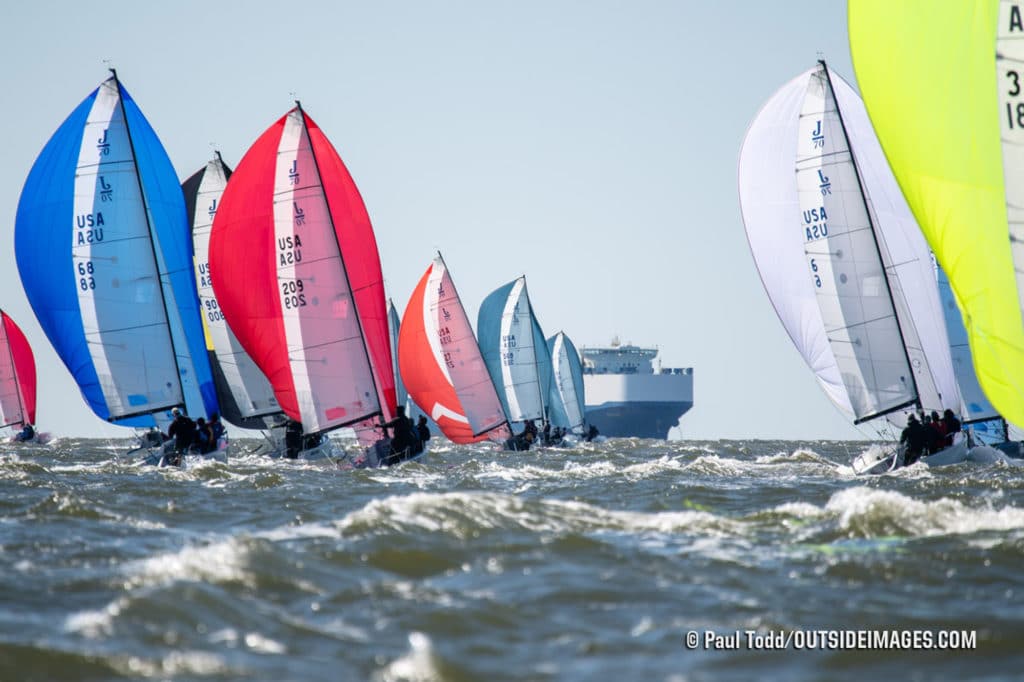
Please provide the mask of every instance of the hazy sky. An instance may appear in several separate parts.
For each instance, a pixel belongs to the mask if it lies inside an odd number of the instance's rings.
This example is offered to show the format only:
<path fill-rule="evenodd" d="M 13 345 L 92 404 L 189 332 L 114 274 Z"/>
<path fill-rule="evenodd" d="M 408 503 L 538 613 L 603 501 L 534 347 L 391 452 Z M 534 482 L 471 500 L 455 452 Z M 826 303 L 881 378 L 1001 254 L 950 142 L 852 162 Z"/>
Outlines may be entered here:
<path fill-rule="evenodd" d="M 4 250 L 0 255 L 0 305 L 23 328 L 34 348 L 40 377 L 38 428 L 61 435 L 124 436 L 130 431 L 103 423 L 90 412 L 28 307 L 14 261 L 13 230 L 20 189 L 39 151 L 59 124 L 107 75 L 108 59 L 160 137 L 182 179 L 206 164 L 215 145 L 233 167 L 254 140 L 298 99 L 340 152 L 363 195 L 375 228 L 389 294 L 401 309 L 437 249 L 442 251 L 472 320 L 488 292 L 525 273 L 533 305 L 548 336 L 564 329 L 578 346 L 606 344 L 611 338 L 660 348 L 663 365 L 694 367 L 695 407 L 681 420 L 684 438 L 861 438 L 825 397 L 782 328 L 762 288 L 747 246 L 737 198 L 736 162 L 745 129 L 764 101 L 782 84 L 813 65 L 819 54 L 852 83 L 844 3 L 801 0 L 732 3 L 627 1 L 521 2 L 126 2 L 5 2 L 0 10 L 6 141 L 0 167 L 0 205 Z"/>

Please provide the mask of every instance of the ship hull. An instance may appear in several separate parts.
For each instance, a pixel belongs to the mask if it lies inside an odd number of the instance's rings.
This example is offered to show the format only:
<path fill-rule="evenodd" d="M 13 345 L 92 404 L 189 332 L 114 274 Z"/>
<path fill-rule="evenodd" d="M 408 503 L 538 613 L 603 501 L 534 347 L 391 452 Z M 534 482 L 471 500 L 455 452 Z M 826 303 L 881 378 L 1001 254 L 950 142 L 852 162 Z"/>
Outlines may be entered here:
<path fill-rule="evenodd" d="M 595 425 L 603 436 L 666 439 L 670 429 L 678 425 L 679 419 L 693 406 L 693 372 L 688 370 L 684 373 L 662 374 L 598 374 L 584 375 L 586 402 L 586 423 Z"/>
<path fill-rule="evenodd" d="M 586 422 L 596 426 L 601 434 L 609 437 L 632 437 L 662 439 L 667 438 L 669 429 L 678 425 L 680 417 L 692 407 L 692 402 L 679 402 L 677 403 L 614 403 L 592 408 L 588 407 L 586 413 Z"/>

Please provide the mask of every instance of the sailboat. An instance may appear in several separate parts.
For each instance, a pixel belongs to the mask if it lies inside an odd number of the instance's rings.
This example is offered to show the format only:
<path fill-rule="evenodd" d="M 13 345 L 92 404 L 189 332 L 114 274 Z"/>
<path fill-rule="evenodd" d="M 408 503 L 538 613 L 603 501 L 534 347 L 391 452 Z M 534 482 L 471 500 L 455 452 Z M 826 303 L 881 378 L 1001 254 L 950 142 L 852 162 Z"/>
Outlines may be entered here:
<path fill-rule="evenodd" d="M 267 129 L 245 154 L 225 189 L 214 219 L 209 248 L 210 274 L 220 309 L 240 343 L 270 382 L 280 408 L 292 422 L 288 438 L 288 457 L 336 456 L 336 451 L 326 434 L 339 428 L 389 420 L 395 416 L 396 394 L 383 281 L 375 238 L 362 198 L 335 148 L 298 102 L 295 107 Z M 377 430 L 373 444 L 382 442 L 383 434 Z"/>
<path fill-rule="evenodd" d="M 1024 207 L 1024 96 L 1020 65 L 1024 55 L 1024 9 L 1017 3 L 997 0 L 963 3 L 897 2 L 850 0 L 849 29 L 852 61 L 871 121 L 905 197 L 948 280 L 966 328 L 975 372 L 985 395 L 1004 418 L 1015 425 L 1024 424 Z"/>
<path fill-rule="evenodd" d="M 551 395 L 549 399 L 551 425 L 573 433 L 581 433 L 585 418 L 585 399 L 582 366 L 579 353 L 570 338 L 562 331 L 547 340 L 547 346 L 551 357 L 552 369 Z"/>
<path fill-rule="evenodd" d="M 231 172 L 217 151 L 213 159 L 182 183 L 195 256 L 194 265 L 207 352 L 213 375 L 222 417 L 229 423 L 239 428 L 269 430 L 278 424 L 275 418 L 283 416 L 270 383 L 253 360 L 248 355 L 226 322 L 213 288 L 209 262 L 209 244 L 213 221 Z M 271 450 L 282 449 L 271 439 Z"/>
<path fill-rule="evenodd" d="M 31 348 L 23 332 L 5 312 L 0 311 L 0 428 L 11 427 L 22 429 L 27 425 L 33 428 L 33 434 L 29 441 L 43 443 L 49 438 L 45 434 L 34 433 L 37 382 L 34 358 Z M 24 439 L 15 434 L 14 439 L 24 443 Z"/>
<path fill-rule="evenodd" d="M 409 413 L 409 396 L 404 384 L 399 368 L 398 343 L 401 319 L 392 300 L 388 298 L 389 339 L 395 379 L 396 397 L 396 404 L 405 406 L 407 414 Z"/>
<path fill-rule="evenodd" d="M 182 192 L 170 160 L 153 130 L 112 69 L 112 74 L 74 110 L 49 140 L 32 167 L 20 197 L 15 226 L 15 252 L 22 283 L 38 321 L 95 414 L 110 423 L 134 427 L 163 427 L 170 422 L 169 409 L 180 406 L 194 418 L 218 410 L 215 388 L 205 349 L 192 263 L 193 256 Z"/>
<path fill-rule="evenodd" d="M 511 436 L 507 418 L 473 332 L 471 324 L 442 256 L 439 252 L 414 289 L 406 308 L 398 339 L 400 373 L 413 400 L 435 423 L 448 440 L 461 444 L 492 440 L 503 442 Z"/>
<path fill-rule="evenodd" d="M 912 410 L 961 412 L 961 399 L 954 375 L 930 253 L 892 178 L 858 97 L 851 87 L 821 63 L 786 84 L 770 98 L 750 126 L 740 155 L 739 176 L 741 207 L 751 250 L 767 291 L 787 331 L 833 402 L 857 425 L 884 418 L 901 427 Z M 894 453 L 884 462 L 855 461 L 859 473 L 893 466 L 897 461 Z"/>
<path fill-rule="evenodd" d="M 535 420 L 547 420 L 552 368 L 545 337 L 530 304 L 525 275 L 489 293 L 482 303 L 478 315 L 478 338 L 484 360 L 510 422 L 524 422 L 527 429 Z M 506 445 L 511 449 L 528 449 L 531 439 L 516 437 Z"/>

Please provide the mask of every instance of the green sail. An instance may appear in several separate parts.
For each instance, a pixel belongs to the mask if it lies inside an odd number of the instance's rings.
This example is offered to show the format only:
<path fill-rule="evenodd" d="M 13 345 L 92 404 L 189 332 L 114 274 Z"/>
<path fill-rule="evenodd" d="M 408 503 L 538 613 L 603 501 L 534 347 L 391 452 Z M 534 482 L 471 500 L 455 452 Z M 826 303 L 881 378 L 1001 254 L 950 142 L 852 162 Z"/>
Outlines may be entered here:
<path fill-rule="evenodd" d="M 1014 251 L 1020 250 L 1015 268 L 1024 271 L 1024 249 L 1013 233 L 1022 227 L 1014 214 L 1024 208 L 1024 158 L 1024 117 L 1024 62 L 1006 56 L 1024 56 L 1024 24 L 1017 3 L 988 0 L 976 2 L 935 2 L 931 0 L 850 0 L 848 7 L 849 35 L 854 66 L 864 102 L 897 180 L 941 266 L 947 274 L 964 318 L 978 380 L 991 402 L 1009 421 L 1024 425 L 1024 338 L 1020 292 L 1024 290 L 1024 277 L 1015 273 Z"/>

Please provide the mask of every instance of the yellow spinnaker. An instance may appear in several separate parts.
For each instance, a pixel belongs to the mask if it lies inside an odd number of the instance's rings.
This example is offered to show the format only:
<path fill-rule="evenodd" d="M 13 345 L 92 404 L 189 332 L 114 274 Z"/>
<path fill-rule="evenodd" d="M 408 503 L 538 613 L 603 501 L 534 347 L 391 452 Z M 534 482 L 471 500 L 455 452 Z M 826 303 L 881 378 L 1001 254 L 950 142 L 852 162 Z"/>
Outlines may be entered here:
<path fill-rule="evenodd" d="M 962 311 L 979 382 L 991 402 L 1009 422 L 1024 424 L 1024 332 L 1008 226 L 1001 135 L 1002 109 L 998 87 L 1008 87 L 1003 72 L 997 75 L 996 42 L 1000 0 L 849 0 L 848 16 L 851 51 L 859 87 L 874 126 L 893 171 L 918 222 L 949 279 Z"/>

